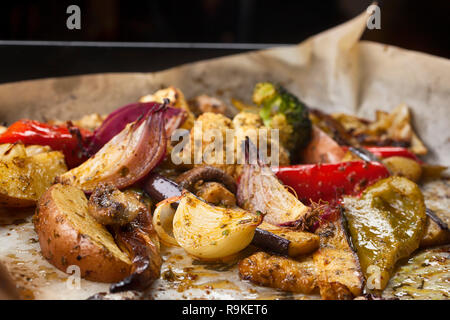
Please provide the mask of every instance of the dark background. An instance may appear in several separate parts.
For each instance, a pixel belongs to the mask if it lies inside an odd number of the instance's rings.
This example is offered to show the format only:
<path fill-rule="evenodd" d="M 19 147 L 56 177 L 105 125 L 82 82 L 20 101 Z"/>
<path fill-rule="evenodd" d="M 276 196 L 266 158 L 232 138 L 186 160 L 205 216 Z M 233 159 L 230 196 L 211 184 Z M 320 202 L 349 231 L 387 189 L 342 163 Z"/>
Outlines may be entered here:
<path fill-rule="evenodd" d="M 0 82 L 5 82 L 45 77 L 102 72 L 146 72 L 160 70 L 183 63 L 247 51 L 255 48 L 248 44 L 292 44 L 300 42 L 310 36 L 346 21 L 363 12 L 372 1 L 356 0 L 312 1 L 224 0 L 155 0 L 151 1 L 111 0 L 59 1 L 38 1 L 19 0 L 15 1 L 2 1 L 0 5 L 0 40 L 92 41 L 111 42 L 137 42 L 243 44 L 238 48 L 226 46 L 222 48 L 170 48 L 162 46 L 158 48 L 116 47 L 91 47 L 62 45 L 46 46 L 0 45 Z M 450 58 L 449 24 L 450 1 L 429 0 L 425 1 L 392 0 L 378 2 L 381 8 L 381 30 L 367 30 L 362 38 L 445 57 Z M 66 9 L 72 3 L 81 7 L 81 30 L 67 30 L 66 25 Z"/>

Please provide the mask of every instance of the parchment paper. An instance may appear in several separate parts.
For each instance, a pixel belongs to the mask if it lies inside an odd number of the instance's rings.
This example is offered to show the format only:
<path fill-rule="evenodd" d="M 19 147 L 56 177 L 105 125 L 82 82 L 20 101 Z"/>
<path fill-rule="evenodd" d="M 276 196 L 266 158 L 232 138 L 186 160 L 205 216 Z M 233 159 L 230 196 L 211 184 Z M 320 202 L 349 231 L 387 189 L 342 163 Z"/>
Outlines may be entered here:
<path fill-rule="evenodd" d="M 364 13 L 349 22 L 310 38 L 298 45 L 253 52 L 189 64 L 157 73 L 124 73 L 87 75 L 29 81 L 0 85 L 0 120 L 10 123 L 20 118 L 45 119 L 75 119 L 94 112 L 105 114 L 156 90 L 171 85 L 180 88 L 188 98 L 201 94 L 214 95 L 228 102 L 231 97 L 250 102 L 252 90 L 256 82 L 269 80 L 281 83 L 312 107 L 316 107 L 326 111 L 341 111 L 373 119 L 375 109 L 388 111 L 404 101 L 412 111 L 414 128 L 430 150 L 428 161 L 450 166 L 449 100 L 450 96 L 450 60 L 385 45 L 359 40 L 366 27 L 368 14 Z M 108 286 L 82 280 L 81 289 L 68 290 L 65 281 L 68 276 L 54 268 L 42 258 L 29 218 L 25 213 L 25 220 L 21 220 L 14 225 L 6 225 L 6 221 L 0 222 L 0 261 L 4 262 L 20 285 L 23 292 L 28 293 L 30 298 L 46 299 L 59 298 L 85 298 L 99 291 L 107 291 Z M 254 298 L 281 297 L 279 292 L 253 286 L 239 280 L 235 269 L 219 272 L 210 272 L 199 266 L 201 275 L 182 292 L 177 291 L 176 283 L 164 280 L 158 281 L 149 296 L 153 298 Z M 189 265 L 190 260 L 174 264 L 177 272 L 183 273 L 182 266 Z M 167 271 L 173 256 L 168 255 L 162 271 Z M 289 298 L 303 298 L 298 294 Z"/>

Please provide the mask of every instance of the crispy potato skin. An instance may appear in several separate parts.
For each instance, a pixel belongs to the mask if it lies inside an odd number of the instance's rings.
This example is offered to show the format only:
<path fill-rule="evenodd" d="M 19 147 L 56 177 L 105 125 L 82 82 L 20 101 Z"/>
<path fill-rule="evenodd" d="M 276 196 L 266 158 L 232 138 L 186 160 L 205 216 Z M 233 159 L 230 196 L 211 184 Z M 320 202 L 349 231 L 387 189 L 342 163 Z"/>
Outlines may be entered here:
<path fill-rule="evenodd" d="M 76 265 L 80 268 L 82 277 L 91 281 L 106 282 L 116 282 L 131 274 L 131 265 L 115 257 L 106 247 L 102 247 L 80 231 L 75 228 L 67 218 L 65 214 L 55 201 L 53 193 L 63 186 L 58 183 L 49 189 L 41 198 L 39 201 L 34 218 L 35 231 L 38 233 L 42 254 L 49 262 L 65 273 L 69 265 Z M 67 187 L 74 188 L 69 186 L 62 187 Z"/>
<path fill-rule="evenodd" d="M 242 260 L 239 264 L 239 272 L 241 279 L 248 280 L 258 285 L 270 287 L 287 291 L 309 294 L 315 291 L 317 287 L 316 274 L 314 264 L 310 257 L 300 260 L 296 260 L 263 252 L 258 252 Z"/>

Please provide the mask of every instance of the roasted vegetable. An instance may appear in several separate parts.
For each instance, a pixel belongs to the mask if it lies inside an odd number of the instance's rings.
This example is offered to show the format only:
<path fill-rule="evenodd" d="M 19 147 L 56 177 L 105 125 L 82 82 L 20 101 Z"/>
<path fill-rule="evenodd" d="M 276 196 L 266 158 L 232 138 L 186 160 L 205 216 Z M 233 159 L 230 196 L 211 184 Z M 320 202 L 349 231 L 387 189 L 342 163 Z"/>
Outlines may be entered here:
<path fill-rule="evenodd" d="M 317 109 L 310 109 L 309 115 L 312 123 L 315 128 L 317 128 L 324 133 L 331 139 L 340 145 L 344 146 L 348 146 L 353 145 L 353 146 L 358 145 L 358 141 L 349 134 L 339 121 L 335 119 L 330 115 Z"/>
<path fill-rule="evenodd" d="M 335 141 L 320 129 L 313 125 L 311 134 L 312 136 L 310 142 L 306 146 L 306 147 L 299 152 L 300 156 L 300 161 L 303 163 L 308 163 L 312 164 L 321 163 L 336 163 L 341 161 L 345 157 L 345 152 L 341 146 Z"/>
<path fill-rule="evenodd" d="M 207 182 L 200 185 L 197 189 L 195 193 L 198 197 L 204 200 L 209 203 L 220 206 L 227 207 L 236 207 L 236 196 L 232 193 L 220 183 L 216 182 Z"/>
<path fill-rule="evenodd" d="M 253 239 L 252 244 L 268 251 L 293 257 L 310 253 L 317 249 L 319 246 L 319 237 L 313 233 L 293 230 L 272 225 L 263 222 L 256 230 L 255 235 Z"/>
<path fill-rule="evenodd" d="M 135 103 L 127 105 L 116 110 L 109 114 L 109 116 L 104 120 L 102 124 L 94 133 L 88 148 L 88 152 L 91 156 L 99 150 L 115 136 L 121 132 L 126 126 L 128 124 L 135 121 L 146 114 L 150 111 L 155 111 L 161 107 L 160 103 L 151 102 L 146 103 Z M 186 112 L 181 109 L 173 108 L 169 106 L 166 106 L 166 110 L 164 115 L 165 121 L 165 132 L 168 139 L 170 139 L 171 133 L 182 124 L 186 118 Z"/>
<path fill-rule="evenodd" d="M 450 290 L 448 282 L 448 278 L 450 271 L 450 246 L 444 246 L 420 251 L 414 254 L 406 261 L 399 266 L 381 296 L 386 299 L 425 300 L 448 300 Z"/>
<path fill-rule="evenodd" d="M 63 154 L 58 151 L 49 151 L 45 148 L 38 151 L 39 148 L 25 147 L 21 144 L 10 145 L 10 143 L 0 157 L 0 206 L 13 207 L 27 207 L 35 205 L 38 200 L 41 196 L 51 185 L 57 176 L 67 171 Z"/>
<path fill-rule="evenodd" d="M 409 150 L 405 148 L 399 147 L 383 146 L 385 147 L 374 147 L 368 146 L 364 148 L 366 149 L 373 154 L 382 159 L 384 159 L 392 157 L 401 157 L 408 158 L 414 160 L 419 163 L 421 163 L 421 160 L 413 153 Z"/>
<path fill-rule="evenodd" d="M 57 268 L 65 272 L 68 266 L 75 265 L 80 268 L 81 276 L 89 280 L 103 282 L 122 282 L 112 286 L 111 291 L 136 290 L 144 290 L 158 277 L 161 264 L 161 258 L 159 254 L 159 243 L 150 221 L 150 213 L 146 210 L 141 211 L 133 221 L 123 226 L 114 226 L 112 233 L 107 228 L 96 221 L 90 214 L 88 208 L 88 200 L 81 189 L 68 185 L 55 184 L 42 196 L 36 209 L 36 213 L 33 219 L 42 252 L 45 258 Z"/>
<path fill-rule="evenodd" d="M 409 109 L 406 104 L 400 104 L 389 113 L 382 111 L 376 111 L 376 120 L 373 122 L 369 121 L 345 114 L 336 114 L 332 115 L 335 119 L 339 121 L 346 130 L 363 145 L 370 146 L 396 146 L 409 148 L 414 154 L 423 155 L 427 153 L 427 149 L 423 143 L 416 134 L 413 129 L 411 123 L 411 117 Z"/>
<path fill-rule="evenodd" d="M 11 125 L 5 132 L 0 135 L 0 144 L 21 142 L 25 145 L 34 145 L 49 146 L 53 150 L 63 152 L 68 167 L 71 168 L 78 165 L 87 159 L 84 153 L 84 149 L 87 145 L 92 135 L 92 132 L 69 125 L 63 125 L 57 126 L 30 120 L 19 120 Z"/>
<path fill-rule="evenodd" d="M 317 278 L 316 269 L 311 257 L 307 257 L 297 260 L 275 255 L 271 255 L 263 252 L 258 252 L 242 260 L 239 264 L 239 274 L 241 279 L 250 281 L 258 285 L 270 287 L 286 291 L 304 293 L 306 294 L 314 292 L 317 288 Z"/>
<path fill-rule="evenodd" d="M 196 183 L 201 182 L 209 182 L 213 181 L 222 183 L 230 192 L 235 193 L 237 188 L 235 180 L 229 175 L 223 171 L 218 168 L 209 166 L 200 166 L 185 172 L 177 178 L 177 182 L 181 187 L 190 191 L 194 193 L 194 187 Z"/>
<path fill-rule="evenodd" d="M 423 236 L 420 242 L 420 246 L 421 248 L 434 246 L 446 244 L 450 243 L 450 231 L 447 225 L 441 220 L 436 215 L 433 219 L 428 215 L 425 226 L 425 231 Z"/>
<path fill-rule="evenodd" d="M 55 184 L 42 196 L 38 204 L 34 218 L 34 223 L 43 256 L 52 264 L 64 273 L 69 265 L 75 265 L 79 267 L 83 278 L 94 281 L 105 282 L 118 282 L 131 274 L 132 262 L 129 256 L 118 247 L 109 231 L 95 220 L 88 212 L 88 201 L 82 190 L 72 186 Z"/>
<path fill-rule="evenodd" d="M 173 234 L 178 244 L 182 247 L 190 254 L 200 259 L 213 260 L 226 258 L 240 251 L 249 245 L 253 238 L 256 228 L 261 222 L 262 216 L 252 214 L 237 207 L 233 208 L 224 208 L 211 205 L 195 197 L 192 193 L 185 191 L 173 219 Z"/>
<path fill-rule="evenodd" d="M 145 176 L 163 159 L 166 148 L 166 137 L 164 127 L 164 120 L 165 108 L 162 104 L 159 109 L 151 110 L 141 119 L 128 125 L 99 151 L 92 157 L 81 165 L 67 172 L 59 177 L 59 182 L 76 186 L 82 189 L 87 193 L 91 193 L 99 183 L 111 183 L 116 187 L 120 189 L 131 185 Z"/>
<path fill-rule="evenodd" d="M 339 208 L 334 208 L 335 213 L 322 222 L 319 227 L 315 232 L 320 238 L 320 248 L 313 253 L 313 259 L 315 263 L 317 271 L 317 279 L 322 299 L 327 300 L 347 300 L 359 296 L 362 292 L 364 280 L 361 270 L 357 255 L 353 250 L 351 241 L 347 232 L 344 218 Z M 327 211 L 325 214 L 330 215 Z"/>
<path fill-rule="evenodd" d="M 175 213 L 177 210 L 180 201 L 182 197 L 180 191 L 180 195 L 168 198 L 158 203 L 153 214 L 153 224 L 156 231 L 162 243 L 167 246 L 179 246 L 179 245 L 173 234 L 173 221 Z"/>
<path fill-rule="evenodd" d="M 159 278 L 162 262 L 159 240 L 152 223 L 150 212 L 146 210 L 141 210 L 136 218 L 128 224 L 123 226 L 114 226 L 114 232 L 115 240 L 122 249 L 129 253 L 132 263 L 131 274 L 124 279 L 110 286 L 111 293 L 131 290 L 144 291 L 149 288 L 153 281 Z M 135 197 L 135 195 L 128 194 L 129 197 Z"/>
<path fill-rule="evenodd" d="M 88 206 L 89 213 L 96 220 L 103 225 L 124 225 L 129 223 L 135 219 L 140 214 L 149 209 L 135 196 L 133 191 L 120 192 L 114 185 L 100 183 L 95 189 L 89 199 Z"/>
<path fill-rule="evenodd" d="M 280 137 L 283 144 L 291 151 L 304 147 L 309 142 L 311 135 L 311 122 L 309 118 L 307 106 L 295 96 L 280 86 L 267 82 L 256 84 L 253 94 L 253 99 L 254 103 L 261 106 L 260 115 L 264 122 L 265 126 L 273 128 L 277 128 L 281 130 Z"/>
<path fill-rule="evenodd" d="M 146 178 L 144 184 L 144 189 L 147 194 L 154 200 L 158 202 L 162 201 L 168 198 L 180 196 L 181 194 L 182 188 L 177 184 L 173 181 L 155 172 L 151 172 Z"/>
<path fill-rule="evenodd" d="M 300 228 L 304 228 L 311 216 L 311 211 L 282 185 L 270 168 L 263 163 L 257 155 L 256 148 L 249 138 L 245 142 L 245 154 L 246 162 L 244 166 L 242 175 L 239 182 L 237 194 L 238 206 L 255 213 L 259 212 L 264 214 L 264 221 L 273 225 L 286 226 L 292 226 Z"/>
<path fill-rule="evenodd" d="M 277 167 L 273 167 L 272 170 L 283 183 L 293 188 L 300 201 L 306 203 L 324 201 L 334 201 L 339 200 L 342 195 L 355 195 L 359 193 L 367 187 L 380 179 L 385 178 L 389 176 L 389 172 L 383 165 L 375 162 L 351 161 L 333 164 L 322 164 L 300 165 Z"/>
<path fill-rule="evenodd" d="M 392 177 L 382 180 L 365 190 L 360 198 L 345 197 L 344 201 L 345 212 L 352 241 L 358 253 L 362 269 L 367 278 L 371 276 L 375 269 L 378 275 L 371 289 L 380 290 L 384 289 L 393 271 L 396 262 L 400 259 L 408 256 L 417 249 L 424 232 L 426 217 L 426 210 L 422 193 L 417 185 L 408 179 L 401 177 Z"/>
<path fill-rule="evenodd" d="M 200 95 L 189 101 L 189 104 L 193 111 L 197 116 L 201 114 L 206 112 L 219 113 L 226 115 L 228 109 L 226 104 L 221 100 L 215 97 L 210 96 L 206 95 Z"/>
<path fill-rule="evenodd" d="M 382 160 L 382 163 L 390 170 L 391 174 L 400 176 L 405 177 L 417 183 L 420 179 L 422 174 L 422 169 L 420 164 L 416 161 L 409 158 L 398 156 L 393 156 L 386 159 Z"/>
<path fill-rule="evenodd" d="M 167 99 L 171 105 L 175 108 L 180 109 L 185 111 L 187 115 L 185 119 L 181 124 L 182 128 L 190 130 L 194 124 L 195 118 L 194 114 L 190 110 L 188 103 L 187 103 L 183 93 L 177 88 L 171 86 L 164 89 L 159 90 L 152 94 L 144 96 L 139 99 L 139 102 L 144 103 L 149 102 L 164 103 Z"/>

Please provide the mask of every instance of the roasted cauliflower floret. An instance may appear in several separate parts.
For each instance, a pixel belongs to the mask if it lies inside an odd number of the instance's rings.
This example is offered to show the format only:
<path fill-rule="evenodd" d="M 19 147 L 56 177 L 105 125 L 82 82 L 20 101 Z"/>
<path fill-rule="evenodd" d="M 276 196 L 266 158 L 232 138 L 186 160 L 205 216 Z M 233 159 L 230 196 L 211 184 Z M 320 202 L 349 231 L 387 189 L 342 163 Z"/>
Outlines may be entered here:
<path fill-rule="evenodd" d="M 233 120 L 230 119 L 221 114 L 206 112 L 199 116 L 190 133 L 190 139 L 185 151 L 185 155 L 190 158 L 191 162 L 196 166 L 207 164 L 217 167 L 223 170 L 227 173 L 235 177 L 239 176 L 243 162 L 242 144 L 248 135 L 256 145 L 262 146 L 264 142 L 267 146 L 267 157 L 270 163 L 284 165 L 289 164 L 289 153 L 278 141 L 276 137 L 272 137 L 269 128 L 263 126 L 262 121 L 258 114 L 247 112 L 242 112 L 235 116 Z M 272 152 L 277 150 L 279 157 L 272 161 Z M 222 139 L 221 145 L 214 145 L 218 136 Z M 194 148 L 194 144 L 196 140 L 199 147 L 201 141 L 201 148 Z M 216 146 L 221 146 L 221 149 L 216 150 Z M 230 150 L 234 151 L 230 156 Z M 195 138 L 199 136 L 199 141 Z"/>
<path fill-rule="evenodd" d="M 188 129 L 192 128 L 195 120 L 195 116 L 191 111 L 183 93 L 177 88 L 170 86 L 170 87 L 156 91 L 155 93 L 144 96 L 139 99 L 139 102 L 151 102 L 164 103 L 164 99 L 168 99 L 173 107 L 182 109 L 186 111 L 188 115 L 185 121 L 180 128 Z"/>
<path fill-rule="evenodd" d="M 245 111 L 238 113 L 233 119 L 233 126 L 236 128 L 240 127 L 244 127 L 259 128 L 264 126 L 261 117 L 256 113 L 246 112 Z"/>

